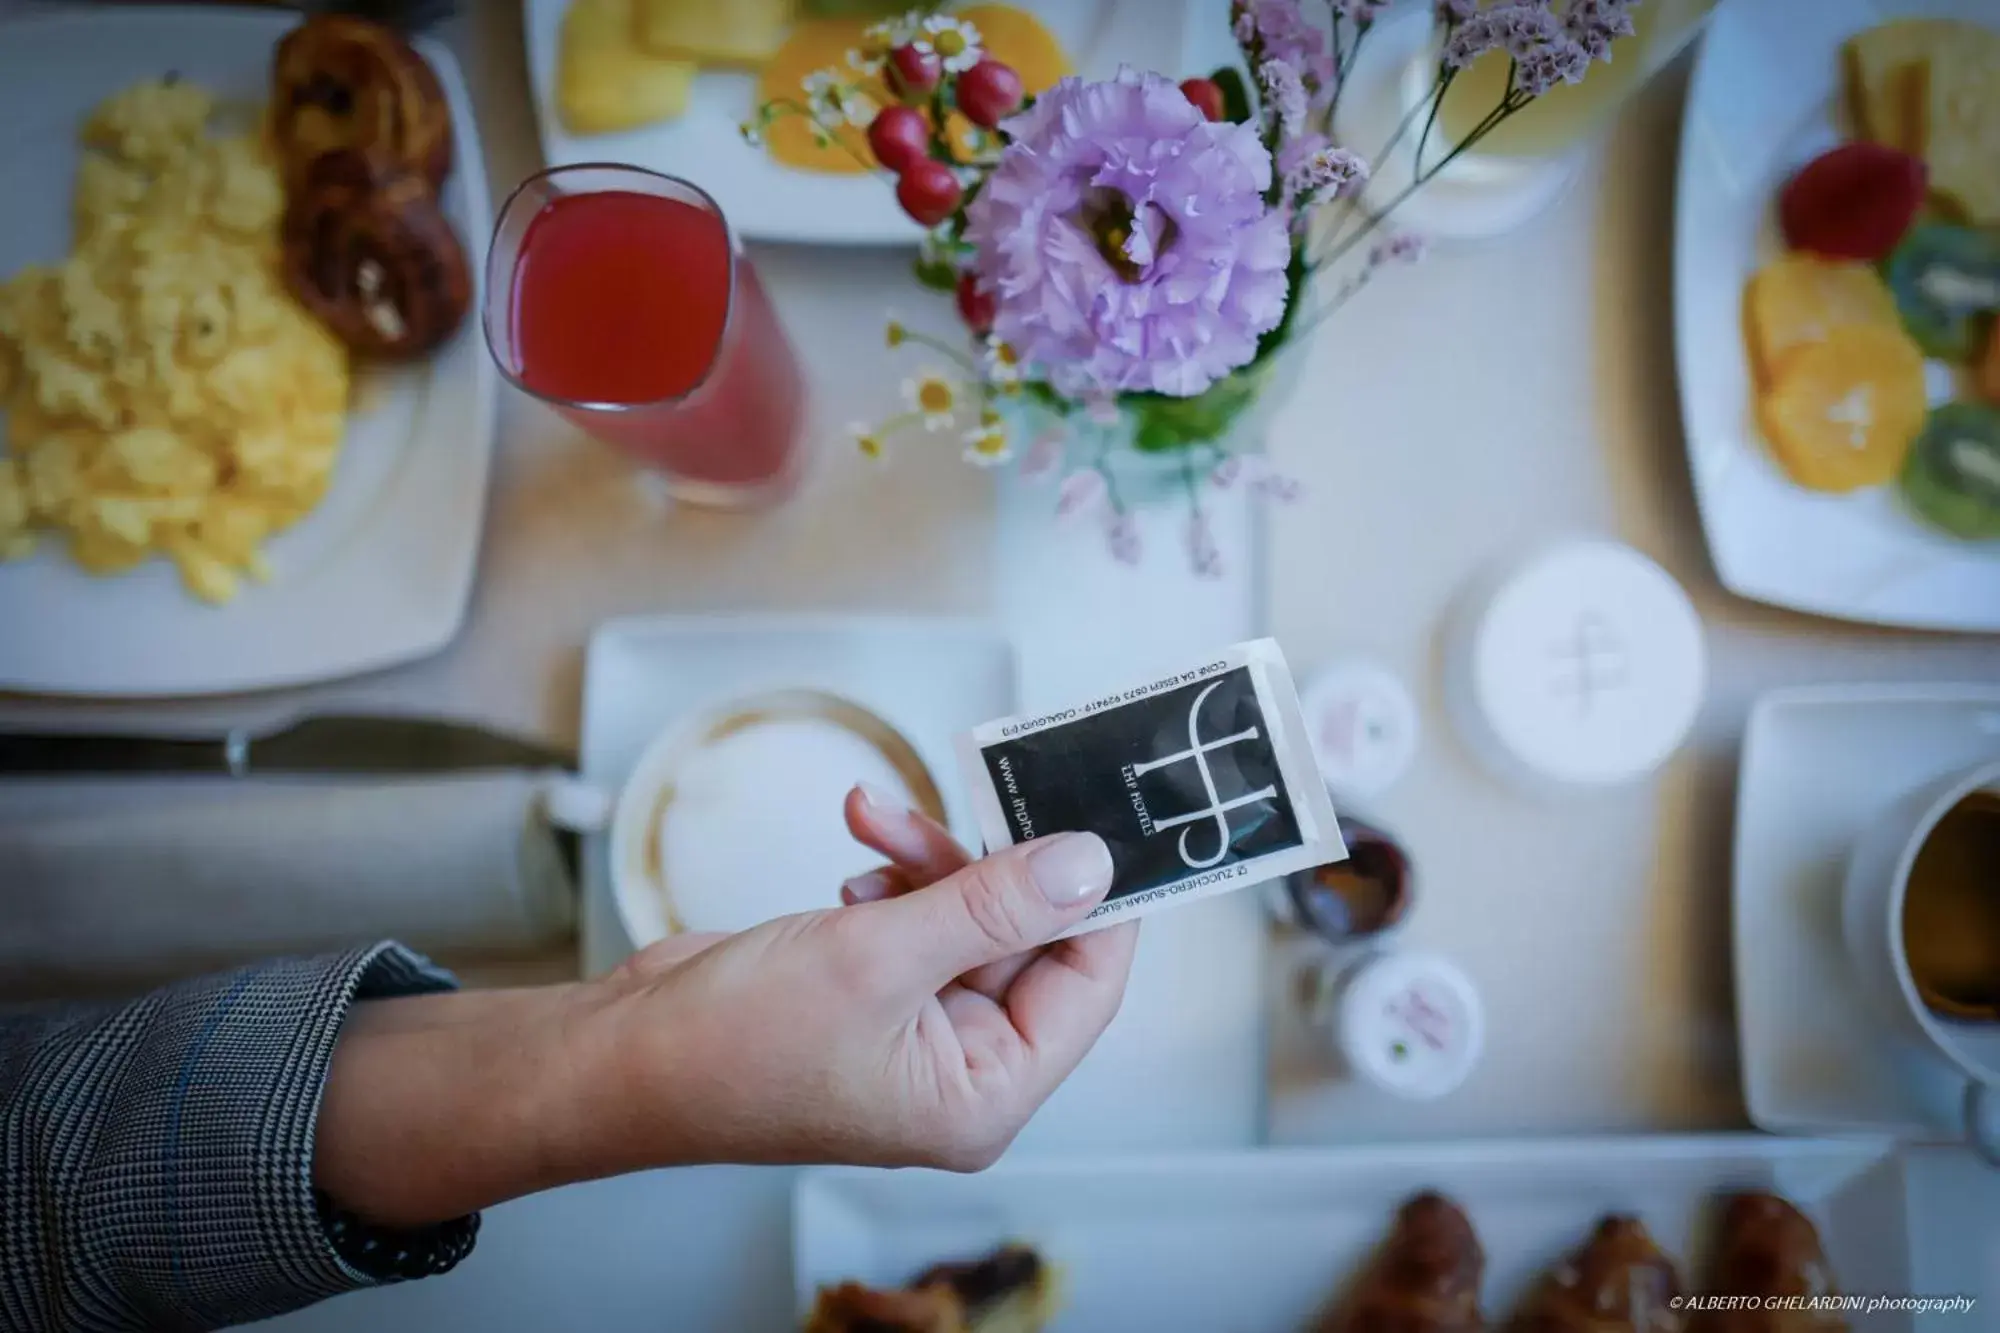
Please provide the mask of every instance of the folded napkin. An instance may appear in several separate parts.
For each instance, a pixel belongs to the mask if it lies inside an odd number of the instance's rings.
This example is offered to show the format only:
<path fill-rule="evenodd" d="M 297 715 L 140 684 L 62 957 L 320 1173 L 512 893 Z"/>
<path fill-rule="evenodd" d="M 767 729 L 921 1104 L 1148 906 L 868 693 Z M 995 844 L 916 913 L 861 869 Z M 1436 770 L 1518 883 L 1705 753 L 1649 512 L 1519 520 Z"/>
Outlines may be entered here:
<path fill-rule="evenodd" d="M 575 897 L 567 865 L 541 810 L 545 777 L 519 772 L 437 776 L 414 780 L 92 780 L 0 784 L 0 999 L 117 991 L 273 954 L 324 951 L 391 936 L 424 951 L 464 958 L 521 954 L 562 942 L 574 931 Z"/>

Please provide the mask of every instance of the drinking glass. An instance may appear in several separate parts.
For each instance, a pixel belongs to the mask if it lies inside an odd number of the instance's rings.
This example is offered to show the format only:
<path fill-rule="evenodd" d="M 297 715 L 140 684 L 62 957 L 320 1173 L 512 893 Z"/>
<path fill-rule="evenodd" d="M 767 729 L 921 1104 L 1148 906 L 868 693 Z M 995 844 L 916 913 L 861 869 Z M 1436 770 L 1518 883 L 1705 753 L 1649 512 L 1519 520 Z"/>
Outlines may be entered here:
<path fill-rule="evenodd" d="M 714 199 L 689 181 L 623 164 L 579 164 L 541 172 L 519 185 L 500 210 L 487 260 L 483 323 L 489 348 L 506 379 L 589 433 L 663 474 L 674 497 L 694 504 L 738 508 L 770 502 L 790 492 L 800 470 L 804 391 L 799 362 L 764 288 Z"/>

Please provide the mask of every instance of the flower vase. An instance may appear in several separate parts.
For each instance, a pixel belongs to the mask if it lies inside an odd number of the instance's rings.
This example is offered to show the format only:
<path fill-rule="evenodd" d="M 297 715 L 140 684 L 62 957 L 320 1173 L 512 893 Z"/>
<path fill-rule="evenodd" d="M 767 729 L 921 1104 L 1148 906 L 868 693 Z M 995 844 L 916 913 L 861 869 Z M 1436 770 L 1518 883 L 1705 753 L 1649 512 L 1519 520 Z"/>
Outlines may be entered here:
<path fill-rule="evenodd" d="M 1061 439 L 1060 475 L 1093 468 L 1104 477 L 1107 501 L 1114 512 L 1152 508 L 1166 503 L 1200 505 L 1202 491 L 1228 459 L 1261 453 L 1271 420 L 1297 386 L 1304 358 L 1302 346 L 1288 342 L 1218 381 L 1202 394 L 1187 398 L 1129 393 L 1100 408 L 1066 403 L 1030 391 L 1010 400 L 1009 425 L 1017 441 Z"/>

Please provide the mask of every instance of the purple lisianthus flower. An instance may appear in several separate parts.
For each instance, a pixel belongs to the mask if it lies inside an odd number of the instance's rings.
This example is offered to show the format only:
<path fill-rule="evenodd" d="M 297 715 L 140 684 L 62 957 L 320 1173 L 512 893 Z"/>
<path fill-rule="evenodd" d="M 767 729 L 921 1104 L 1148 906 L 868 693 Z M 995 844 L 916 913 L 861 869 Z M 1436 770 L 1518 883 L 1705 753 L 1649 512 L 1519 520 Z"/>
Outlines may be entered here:
<path fill-rule="evenodd" d="M 1562 19 L 1569 37 L 1583 47 L 1592 60 L 1610 61 L 1612 43 L 1616 38 L 1634 35 L 1634 19 L 1631 11 L 1638 0 L 1572 0 Z"/>
<path fill-rule="evenodd" d="M 1367 160 L 1347 148 L 1323 147 L 1308 157 L 1284 177 L 1284 192 L 1287 199 L 1300 204 L 1308 204 L 1340 195 L 1358 193 L 1366 184 L 1371 173 Z"/>
<path fill-rule="evenodd" d="M 1255 357 L 1259 337 L 1277 324 L 1286 306 L 1290 242 L 1285 215 L 1264 205 L 1273 165 L 1255 126 L 1208 122 L 1170 80 L 1124 68 L 1114 80 L 1095 82 L 1066 77 L 1001 127 L 1010 142 L 968 211 L 967 238 L 977 251 L 977 270 L 997 299 L 993 332 L 1043 375 L 1056 391 L 1074 399 L 1135 390 L 1190 397 Z"/>
<path fill-rule="evenodd" d="M 1535 48 L 1523 56 L 1516 58 L 1515 86 L 1530 97 L 1541 97 L 1559 83 L 1576 84 L 1583 80 L 1591 63 L 1591 57 L 1581 44 L 1566 37 Z"/>

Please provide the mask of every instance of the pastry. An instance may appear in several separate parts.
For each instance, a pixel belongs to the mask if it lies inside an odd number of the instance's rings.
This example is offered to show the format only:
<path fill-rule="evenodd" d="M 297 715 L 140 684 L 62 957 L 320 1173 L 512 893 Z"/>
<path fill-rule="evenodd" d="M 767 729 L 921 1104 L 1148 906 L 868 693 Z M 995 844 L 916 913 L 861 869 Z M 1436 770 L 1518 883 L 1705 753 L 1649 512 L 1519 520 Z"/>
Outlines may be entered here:
<path fill-rule="evenodd" d="M 1942 223 L 1929 223 L 1914 228 L 1890 257 L 1885 272 L 1904 327 L 1928 355 L 1962 364 L 1971 364 L 1980 350 L 1995 311 L 2000 309 L 2000 240 L 1988 232 Z"/>
<path fill-rule="evenodd" d="M 1901 487 L 1906 501 L 1926 522 L 1943 531 L 1968 540 L 2000 540 L 2000 411 L 1984 404 L 1958 402 L 1941 405 L 1931 415 L 1911 449 L 1901 475 Z"/>
<path fill-rule="evenodd" d="M 2000 33 L 1965 25 L 1931 53 L 1923 74 L 1920 130 L 1921 154 L 1929 164 L 1933 189 L 1974 224 L 2000 225 Z"/>
<path fill-rule="evenodd" d="M 1777 459 L 1796 483 L 1815 490 L 1842 492 L 1885 483 L 1897 476 L 1924 421 L 1927 397 L 1923 359 L 1915 344 L 1901 331 L 1871 325 L 1837 327 L 1822 341 L 1797 348 L 1785 357 L 1772 385 L 1757 403 L 1761 421 Z"/>
<path fill-rule="evenodd" d="M 640 44 L 653 54 L 703 65 L 723 65 L 757 69 L 783 45 L 793 17 L 790 0 L 637 0 L 634 30 Z"/>
<path fill-rule="evenodd" d="M 1641 1222 L 1628 1216 L 1609 1216 L 1601 1220 L 1592 1236 L 1575 1254 L 1544 1277 L 1510 1326 L 1511 1333 L 1682 1333 L 1685 1321 L 1678 1307 L 1683 1288 L 1674 1264 L 1656 1245 Z"/>
<path fill-rule="evenodd" d="M 902 1290 L 885 1291 L 850 1282 L 820 1291 L 806 1333 L 1038 1333 L 1053 1318 L 1060 1300 L 1054 1272 L 1033 1247 L 1010 1243 L 977 1260 L 936 1265 L 920 1274 Z"/>
<path fill-rule="evenodd" d="M 1805 1309 L 1765 1309 L 1761 1298 L 1826 1296 L 1835 1292 L 1831 1270 L 1812 1222 L 1788 1201 L 1768 1193 L 1747 1193 L 1733 1196 L 1725 1203 L 1708 1292 L 1740 1299 L 1732 1304 L 1750 1307 L 1699 1311 L 1689 1320 L 1688 1333 L 1844 1333 L 1847 1323 L 1837 1312 Z"/>
<path fill-rule="evenodd" d="M 1797 348 L 1822 341 L 1837 327 L 1864 323 L 1899 332 L 1901 325 L 1894 296 L 1873 267 L 1858 263 L 1825 261 L 1809 255 L 1791 254 L 1773 261 L 1753 276 L 1745 295 L 1745 319 L 1753 369 L 1760 386 L 1769 387 L 1785 359 Z"/>
<path fill-rule="evenodd" d="M 1925 72 L 1931 53 L 1968 32 L 1980 31 L 1971 25 L 1936 19 L 1906 19 L 1880 24 L 1852 37 L 1843 48 L 1849 105 L 1863 137 L 1920 155 L 1924 149 L 1921 135 Z"/>
<path fill-rule="evenodd" d="M 655 55 L 638 45 L 633 32 L 634 0 L 573 0 L 562 21 L 557 72 L 557 106 L 564 126 L 574 134 L 590 134 L 620 131 L 675 118 L 685 111 L 697 69 L 692 63 Z"/>
<path fill-rule="evenodd" d="M 453 147 L 449 106 L 432 69 L 394 29 L 364 19 L 338 15 L 314 15 L 278 43 L 273 66 L 270 123 L 272 137 L 290 180 L 302 179 L 319 155 L 341 149 L 357 149 L 395 168 L 420 176 L 434 192 L 449 172 Z"/>
<path fill-rule="evenodd" d="M 1440 1194 L 1426 1191 L 1402 1205 L 1389 1236 L 1361 1275 L 1350 1297 L 1319 1325 L 1318 1333 L 1478 1333 L 1484 1326 L 1478 1303 L 1485 1255 L 1468 1218 L 1459 1206 Z"/>
<path fill-rule="evenodd" d="M 351 148 L 322 155 L 290 195 L 281 228 L 283 273 L 294 297 L 356 353 L 386 359 L 409 359 L 433 350 L 459 326 L 470 304 L 472 283 L 466 256 L 423 175 L 388 165 Z"/>

